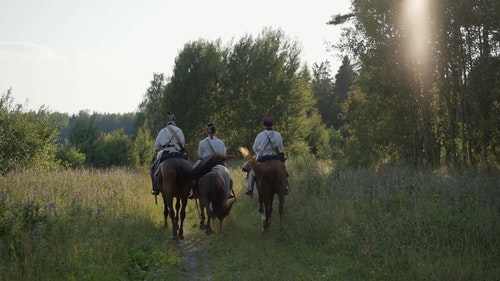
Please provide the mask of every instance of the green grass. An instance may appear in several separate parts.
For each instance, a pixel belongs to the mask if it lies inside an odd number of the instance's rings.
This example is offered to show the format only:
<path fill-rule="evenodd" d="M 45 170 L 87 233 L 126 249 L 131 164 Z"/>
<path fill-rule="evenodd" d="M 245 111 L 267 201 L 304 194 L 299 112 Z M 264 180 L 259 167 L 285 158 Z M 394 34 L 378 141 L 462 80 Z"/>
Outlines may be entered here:
<path fill-rule="evenodd" d="M 33 171 L 10 174 L 0 178 L 0 280 L 496 280 L 500 274 L 500 180 L 499 176 L 471 171 L 443 171 L 418 173 L 397 167 L 387 168 L 378 171 L 333 169 L 333 164 L 308 158 L 300 158 L 287 161 L 292 191 L 286 198 L 283 222 L 279 222 L 276 199 L 270 231 L 263 234 L 257 199 L 245 196 L 246 183 L 239 160 L 230 161 L 230 168 L 238 201 L 229 216 L 223 223 L 222 232 L 207 236 L 198 227 L 198 217 L 194 202 L 189 203 L 185 225 L 185 241 L 172 242 L 170 229 L 163 228 L 163 203 L 156 205 L 151 195 L 148 171 L 123 169 L 64 171 L 39 174 Z"/>

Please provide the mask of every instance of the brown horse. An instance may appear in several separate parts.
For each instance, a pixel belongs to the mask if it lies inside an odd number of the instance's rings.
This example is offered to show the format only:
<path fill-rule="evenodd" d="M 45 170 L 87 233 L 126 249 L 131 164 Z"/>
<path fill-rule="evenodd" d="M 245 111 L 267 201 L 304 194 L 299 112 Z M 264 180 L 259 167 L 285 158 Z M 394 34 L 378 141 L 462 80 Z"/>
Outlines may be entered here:
<path fill-rule="evenodd" d="M 165 226 L 168 227 L 168 218 L 169 216 L 172 224 L 172 235 L 174 240 L 184 239 L 183 230 L 183 225 L 186 214 L 186 209 L 189 193 L 193 185 L 193 181 L 190 176 L 192 168 L 190 163 L 186 160 L 181 158 L 168 158 L 160 164 L 160 168 L 158 176 L 158 182 L 159 190 L 162 195 L 164 206 L 164 214 Z M 177 198 L 174 211 L 174 198 Z"/>
<path fill-rule="evenodd" d="M 200 205 L 200 228 L 205 230 L 207 235 L 212 234 L 212 229 L 211 224 L 212 220 L 219 219 L 219 234 L 222 228 L 222 221 L 230 212 L 235 199 L 235 198 L 228 199 L 229 192 L 226 188 L 223 176 L 213 169 L 198 179 L 198 188 L 197 186 Z M 207 214 L 207 221 L 205 226 L 205 209 Z"/>
<path fill-rule="evenodd" d="M 273 204 L 274 196 L 277 195 L 279 200 L 279 212 L 280 224 L 281 224 L 284 211 L 284 205 L 286 189 L 288 182 L 287 174 L 285 166 L 283 162 L 276 159 L 263 162 L 257 162 L 255 158 L 250 153 L 247 148 L 241 147 L 240 146 L 239 151 L 248 162 L 255 174 L 256 185 L 258 193 L 259 205 L 259 212 L 261 216 L 263 224 L 262 232 L 268 231 L 271 223 L 271 217 L 273 209 Z"/>

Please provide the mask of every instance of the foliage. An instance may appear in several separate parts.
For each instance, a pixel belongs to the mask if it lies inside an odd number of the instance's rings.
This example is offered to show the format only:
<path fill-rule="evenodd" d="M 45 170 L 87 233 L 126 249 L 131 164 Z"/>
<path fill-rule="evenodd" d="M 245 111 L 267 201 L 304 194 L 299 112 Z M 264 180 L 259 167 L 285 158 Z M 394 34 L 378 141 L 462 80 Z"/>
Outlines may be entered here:
<path fill-rule="evenodd" d="M 41 170 L 47 170 L 55 167 L 55 147 L 54 143 L 57 137 L 57 133 L 56 128 L 50 119 L 47 111 L 42 108 L 37 112 L 25 112 L 20 104 L 13 104 L 13 100 L 10 89 L 6 94 L 2 94 L 0 101 L 0 174 L 4 174 L 13 170 L 35 167 Z"/>
<path fill-rule="evenodd" d="M 182 128 L 188 143 L 196 145 L 205 135 L 204 125 L 211 120 L 217 125 L 219 138 L 223 139 L 230 151 L 244 144 L 251 146 L 257 133 L 261 130 L 262 116 L 269 115 L 275 119 L 275 128 L 283 135 L 287 152 L 291 154 L 308 154 L 306 138 L 311 138 L 311 126 L 313 121 L 309 120 L 314 102 L 310 88 L 310 77 L 306 68 L 300 66 L 299 55 L 300 51 L 296 43 L 285 37 L 284 33 L 278 30 L 264 29 L 258 37 L 245 36 L 232 46 L 223 47 L 219 41 L 211 42 L 203 40 L 187 43 L 177 57 L 173 75 L 164 90 L 161 111 L 163 115 L 169 110 L 177 115 L 177 124 Z M 142 104 L 147 103 L 150 97 L 146 97 Z M 155 126 L 161 128 L 163 122 Z"/>
<path fill-rule="evenodd" d="M 146 130 L 150 132 L 157 132 L 165 125 L 166 121 L 166 114 L 162 111 L 162 107 L 163 93 L 166 87 L 164 75 L 155 73 L 149 87 L 146 92 L 143 99 L 138 108 L 138 112 L 134 121 L 134 126 L 137 128 L 145 128 L 142 130 Z"/>
<path fill-rule="evenodd" d="M 349 53 L 359 65 L 359 77 L 350 93 L 354 98 L 348 98 L 348 104 L 344 106 L 351 140 L 347 141 L 362 149 L 366 143 L 378 152 L 373 158 L 359 163 L 374 163 L 386 158 L 390 161 L 404 161 L 418 169 L 436 167 L 443 163 L 450 165 L 487 165 L 488 159 L 497 159 L 498 122 L 489 114 L 498 108 L 497 66 L 499 43 L 497 15 L 500 7 L 495 1 L 469 1 L 465 3 L 453 1 L 419 1 L 418 5 L 429 4 L 425 7 L 407 6 L 412 1 L 353 1 L 351 14 L 333 16 L 330 24 L 353 23 L 344 29 L 343 38 L 336 47 Z M 365 102 L 362 106 L 352 103 L 362 97 Z M 353 149 L 354 153 L 365 154 L 362 150 Z"/>
<path fill-rule="evenodd" d="M 106 134 L 102 135 L 96 147 L 95 148 L 95 152 L 98 156 L 93 163 L 94 166 L 98 168 L 118 166 L 120 167 L 131 166 L 135 166 L 138 162 L 137 155 L 135 154 L 133 142 L 127 137 L 122 129 Z"/>
<path fill-rule="evenodd" d="M 322 159 L 330 159 L 331 155 L 330 136 L 323 123 L 321 117 L 317 111 L 313 111 L 309 119 L 311 125 L 311 131 L 310 135 L 306 137 L 306 141 L 308 141 L 310 153 Z"/>
<path fill-rule="evenodd" d="M 347 56 L 345 56 L 339 69 L 335 77 L 335 81 L 333 84 L 330 69 L 330 63 L 326 62 L 319 65 L 315 64 L 313 67 L 313 76 L 312 87 L 314 96 L 316 100 L 316 107 L 320 113 L 323 121 L 327 127 L 331 127 L 338 129 L 344 125 L 342 105 L 346 100 L 351 86 L 354 82 L 356 75 L 350 62 Z"/>
<path fill-rule="evenodd" d="M 148 129 L 142 128 L 140 127 L 134 140 L 134 152 L 137 156 L 138 160 L 138 166 L 146 166 L 151 164 L 151 160 L 154 155 L 154 142 L 152 141 L 152 137 Z"/>
<path fill-rule="evenodd" d="M 187 143 L 197 147 L 199 140 L 205 136 L 205 131 L 204 127 L 208 122 L 213 121 L 218 128 L 218 133 L 221 138 L 224 138 L 224 127 L 217 116 L 224 111 L 223 102 L 226 97 L 224 97 L 224 88 L 223 84 L 225 76 L 225 68 L 223 63 L 224 51 L 218 42 L 213 43 L 203 40 L 193 42 L 187 43 L 181 51 L 176 59 L 173 73 L 163 95 L 161 112 L 165 118 L 167 110 L 174 113 L 177 119 L 177 125 L 183 130 Z M 156 132 L 165 125 L 164 121 L 160 124 L 155 124 L 158 128 Z"/>
<path fill-rule="evenodd" d="M 70 168 L 81 168 L 84 166 L 85 162 L 85 154 L 82 153 L 78 151 L 76 147 L 71 146 L 68 144 L 64 145 L 60 145 L 57 150 L 56 153 L 56 158 L 60 163 L 63 167 Z"/>
<path fill-rule="evenodd" d="M 68 139 L 69 143 L 86 156 L 86 165 L 91 165 L 95 162 L 98 157 L 96 153 L 96 148 L 99 141 L 100 136 L 100 132 L 95 122 L 96 115 L 91 115 L 86 111 L 81 111 L 77 119 L 70 125 L 69 130 L 69 134 Z"/>

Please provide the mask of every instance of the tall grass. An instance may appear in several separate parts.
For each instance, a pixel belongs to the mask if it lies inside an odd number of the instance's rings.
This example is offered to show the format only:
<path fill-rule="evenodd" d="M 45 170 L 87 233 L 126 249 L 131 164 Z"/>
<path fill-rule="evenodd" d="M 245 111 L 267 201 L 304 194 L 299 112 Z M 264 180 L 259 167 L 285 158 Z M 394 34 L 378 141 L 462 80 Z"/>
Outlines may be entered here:
<path fill-rule="evenodd" d="M 363 169 L 343 170 L 330 163 L 306 157 L 288 160 L 287 165 L 290 175 L 291 194 L 286 197 L 284 218 L 280 225 L 276 198 L 270 233 L 262 233 L 257 198 L 245 197 L 246 183 L 240 160 L 229 163 L 237 199 L 230 216 L 223 222 L 222 232 L 207 237 L 198 227 L 198 217 L 194 202 L 190 201 L 187 212 L 185 240 L 178 243 L 170 240 L 170 230 L 163 229 L 163 203 L 155 204 L 150 192 L 149 171 L 124 169 L 63 171 L 40 174 L 28 172 L 0 177 L 0 280 L 496 280 L 500 274 L 500 187 L 500 177 L 472 171 L 442 171 L 417 173 L 400 167 L 390 167 L 376 171 Z M 187 246 L 193 246 L 194 251 L 186 251 Z"/>

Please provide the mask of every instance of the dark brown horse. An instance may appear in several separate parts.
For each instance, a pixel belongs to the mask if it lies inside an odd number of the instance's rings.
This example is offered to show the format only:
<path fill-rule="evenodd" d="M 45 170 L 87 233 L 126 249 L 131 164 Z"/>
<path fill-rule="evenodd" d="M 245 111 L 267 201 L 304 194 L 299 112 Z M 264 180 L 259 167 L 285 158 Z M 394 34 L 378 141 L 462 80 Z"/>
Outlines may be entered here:
<path fill-rule="evenodd" d="M 263 224 L 262 232 L 268 231 L 271 223 L 271 217 L 273 210 L 273 204 L 274 196 L 277 195 L 279 202 L 279 212 L 280 224 L 281 224 L 284 211 L 284 205 L 286 189 L 288 182 L 286 169 L 284 163 L 280 160 L 275 159 L 262 162 L 257 162 L 255 158 L 250 153 L 247 148 L 241 147 L 240 146 L 239 151 L 248 162 L 255 174 L 256 185 L 258 193 L 259 205 L 259 212 L 261 216 Z"/>
<path fill-rule="evenodd" d="M 172 228 L 172 235 L 174 240 L 184 239 L 183 230 L 183 225 L 186 214 L 186 209 L 189 193 L 193 185 L 193 181 L 190 176 L 192 168 L 190 163 L 186 160 L 181 158 L 168 158 L 160 164 L 160 168 L 158 176 L 158 182 L 159 190 L 162 196 L 164 204 L 164 214 L 165 226 L 168 227 L 168 217 L 170 217 Z M 174 198 L 177 199 L 174 211 Z"/>
<path fill-rule="evenodd" d="M 222 222 L 224 218 L 228 216 L 235 201 L 235 197 L 228 199 L 229 193 L 226 187 L 223 176 L 216 171 L 212 170 L 201 177 L 198 181 L 198 197 L 200 204 L 200 228 L 205 230 L 207 235 L 212 234 L 212 221 L 219 220 L 219 234 L 222 228 Z M 206 226 L 205 223 L 205 210 L 207 214 Z"/>

